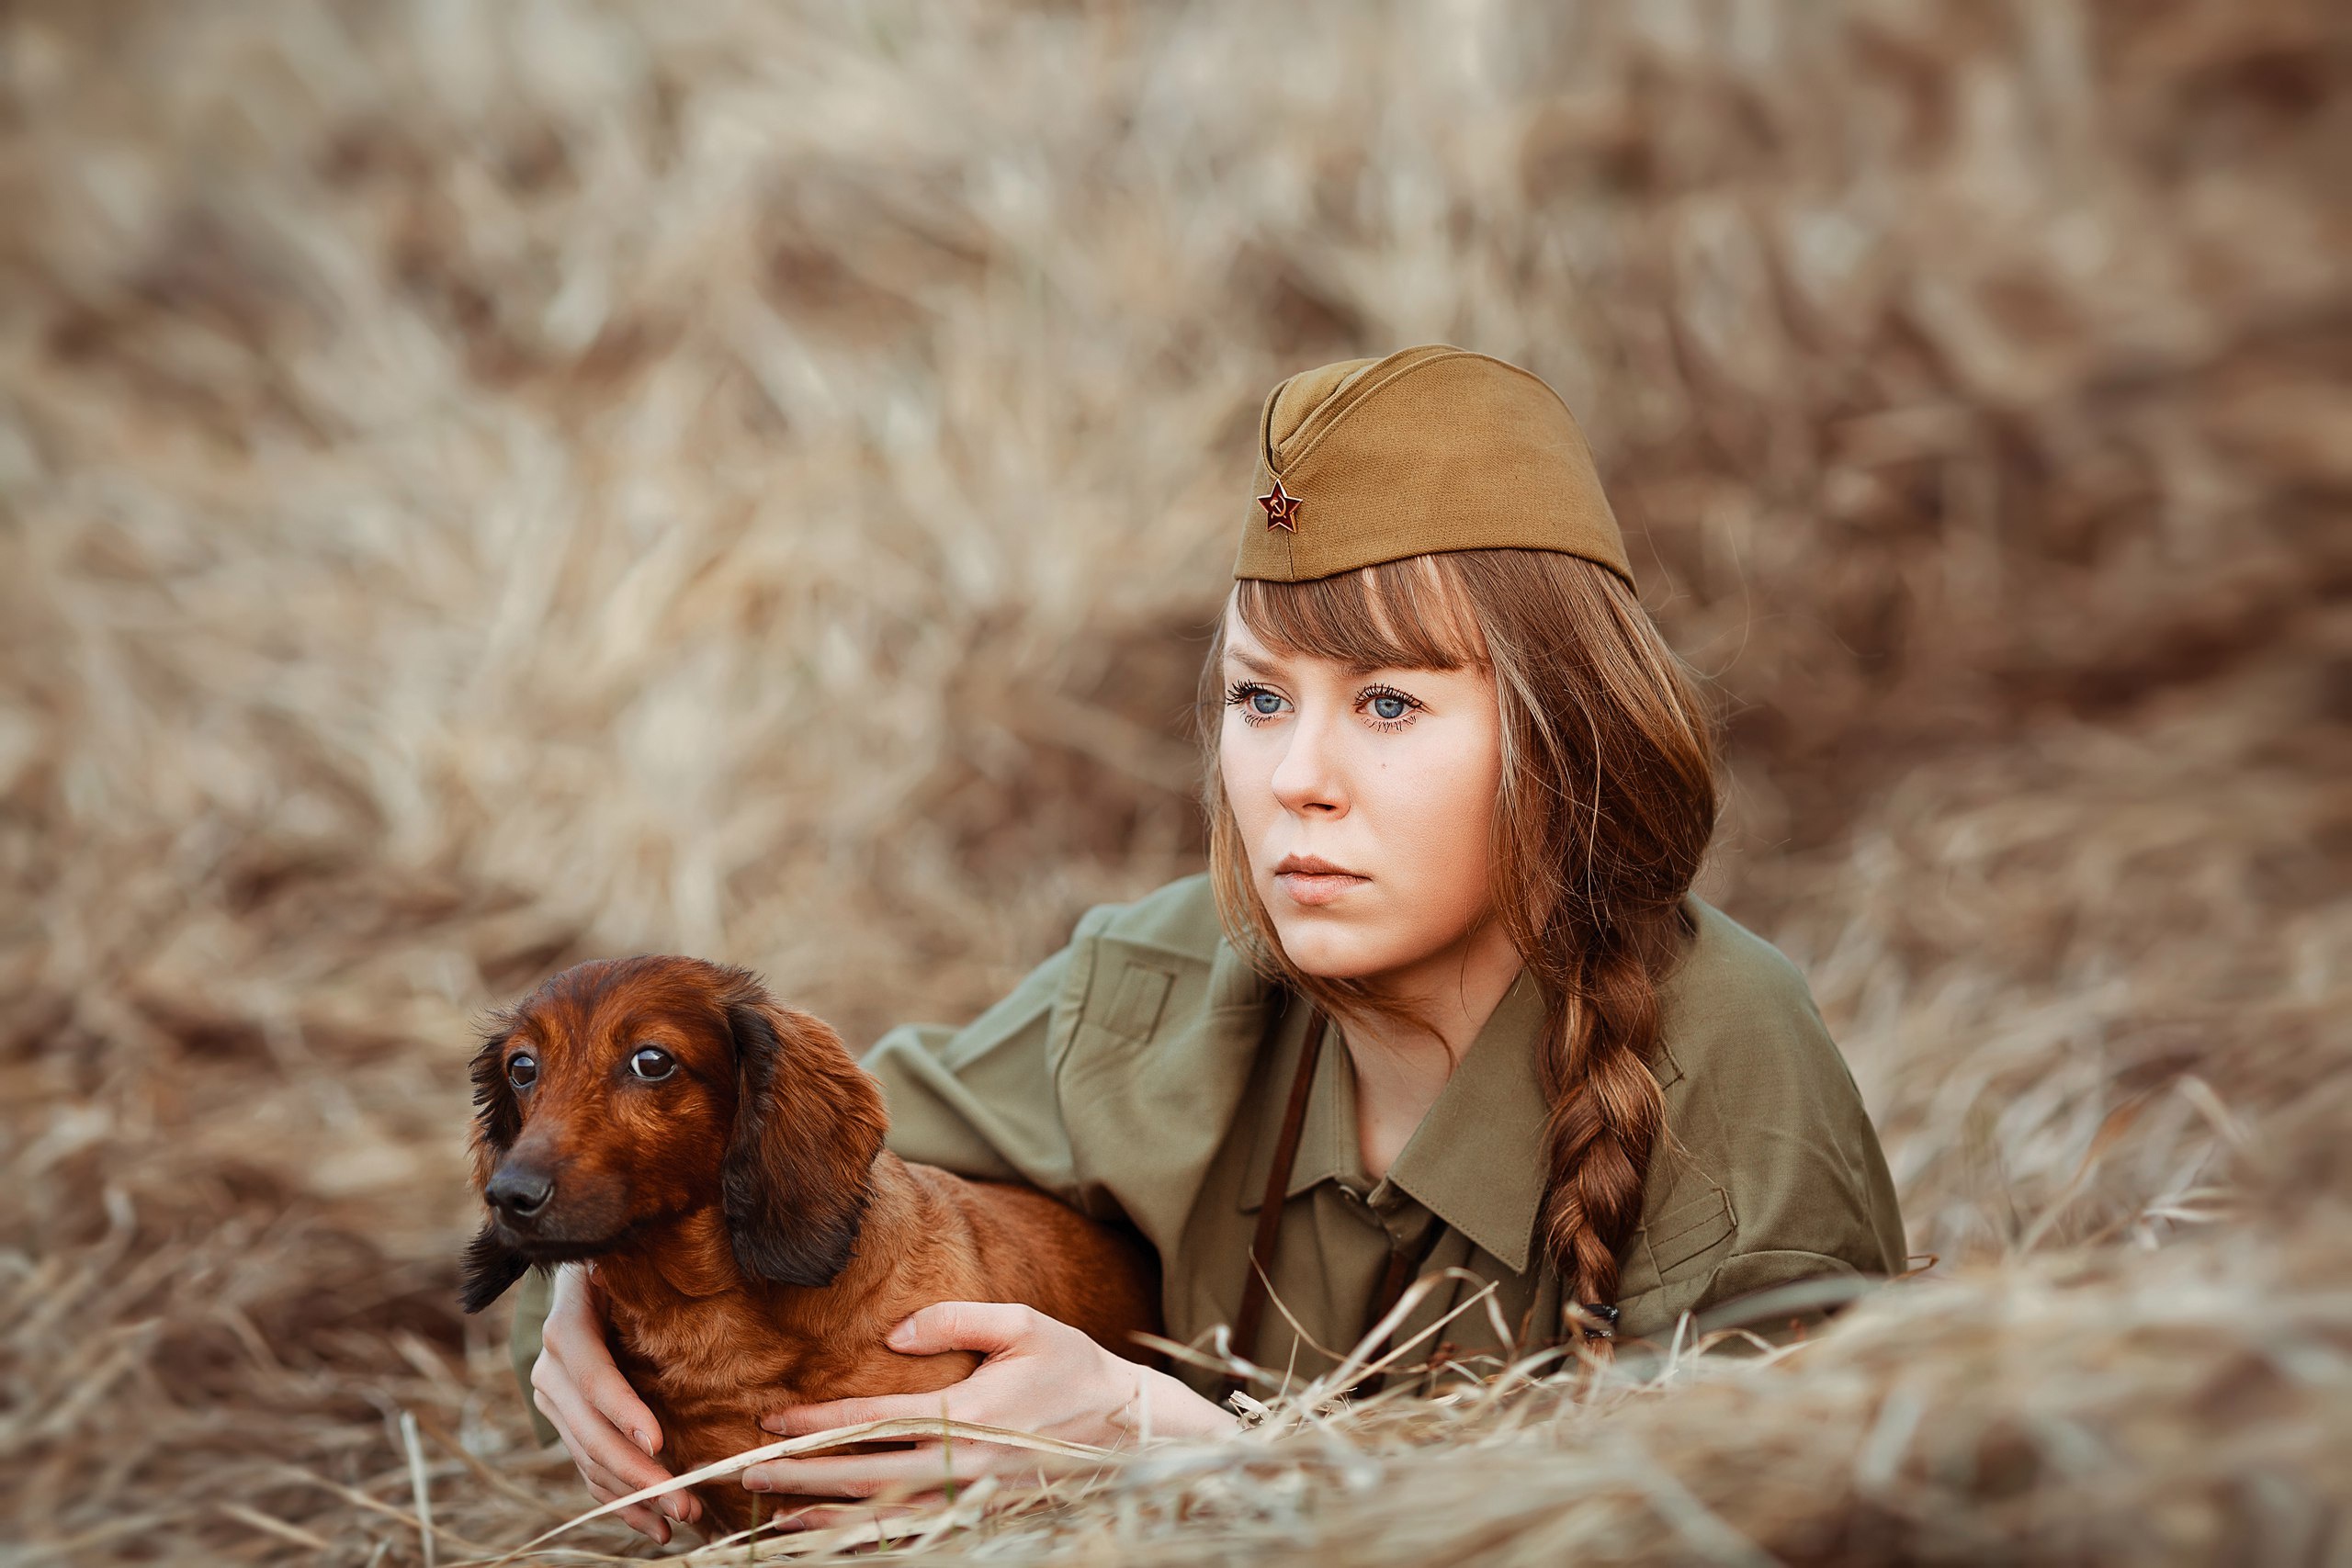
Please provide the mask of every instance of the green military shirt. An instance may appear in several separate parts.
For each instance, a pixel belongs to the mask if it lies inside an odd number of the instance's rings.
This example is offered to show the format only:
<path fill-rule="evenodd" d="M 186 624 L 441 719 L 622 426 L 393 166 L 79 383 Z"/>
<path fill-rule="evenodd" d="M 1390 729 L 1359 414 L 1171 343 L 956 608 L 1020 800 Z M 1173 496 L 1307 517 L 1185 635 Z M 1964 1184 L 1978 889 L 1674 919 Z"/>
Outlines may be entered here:
<path fill-rule="evenodd" d="M 1025 1181 L 1095 1215 L 1131 1222 L 1162 1258 L 1165 1324 L 1172 1338 L 1201 1342 L 1238 1313 L 1257 1217 L 1310 1009 L 1253 972 L 1222 934 L 1207 878 L 1193 875 L 1127 905 L 1091 909 L 1067 946 L 965 1028 L 910 1024 L 890 1032 L 865 1056 L 890 1108 L 889 1145 L 903 1157 L 979 1178 Z M 1668 1133 L 1656 1152 L 1620 1280 L 1620 1340 L 1670 1337 L 1681 1318 L 1801 1279 L 1896 1273 L 1905 1252 L 1892 1182 L 1860 1096 L 1799 973 L 1777 950 L 1694 897 L 1695 938 L 1662 987 L 1658 1077 Z M 1355 1344 L 1393 1249 L 1497 1284 L 1495 1296 L 1448 1323 L 1424 1349 L 1474 1366 L 1559 1331 L 1560 1285 L 1535 1240 L 1545 1173 L 1537 1040 L 1544 1009 L 1532 977 L 1522 970 L 1383 1179 L 1363 1171 L 1355 1124 L 1353 1073 L 1335 1030 L 1319 1057 L 1271 1271 L 1274 1297 L 1250 1359 L 1312 1376 Z M 546 1290 L 535 1274 L 518 1301 L 514 1356 L 519 1376 L 535 1358 Z M 1405 1322 L 1409 1336 L 1482 1287 L 1449 1278 Z M 1214 1376 L 1176 1368 L 1205 1393 Z"/>

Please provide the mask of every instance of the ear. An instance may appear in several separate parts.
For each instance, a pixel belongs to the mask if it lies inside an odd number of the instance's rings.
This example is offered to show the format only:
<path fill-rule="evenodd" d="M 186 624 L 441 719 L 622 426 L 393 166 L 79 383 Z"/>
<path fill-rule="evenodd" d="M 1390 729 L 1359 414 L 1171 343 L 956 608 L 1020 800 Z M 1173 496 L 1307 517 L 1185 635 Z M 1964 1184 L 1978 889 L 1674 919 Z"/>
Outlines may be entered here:
<path fill-rule="evenodd" d="M 778 1004 L 752 977 L 743 974 L 730 989 L 726 1014 L 738 1055 L 739 1094 L 734 1130 L 722 1173 L 722 1203 L 738 1264 L 752 1277 L 814 1288 L 831 1284 L 852 1257 L 870 1193 L 872 1167 L 881 1148 L 888 1118 L 877 1086 L 854 1062 L 838 1035 L 819 1019 Z"/>
<path fill-rule="evenodd" d="M 466 1248 L 461 1264 L 460 1304 L 467 1314 L 478 1313 L 499 1297 L 520 1279 L 530 1265 L 524 1255 L 499 1240 L 495 1224 L 488 1222 Z"/>
<path fill-rule="evenodd" d="M 478 1109 L 470 1143 L 474 1181 L 478 1191 L 484 1186 L 521 1132 L 521 1111 L 505 1073 L 503 1054 L 517 1021 L 510 1013 L 493 1016 L 470 1066 L 474 1104 Z"/>
<path fill-rule="evenodd" d="M 503 1053 L 514 1023 L 510 1014 L 496 1016 L 470 1066 L 477 1114 L 469 1142 L 474 1181 L 478 1192 L 486 1183 L 520 1133 L 520 1110 L 505 1075 Z M 529 1264 L 521 1253 L 499 1241 L 495 1224 L 488 1222 L 466 1248 L 461 1263 L 460 1303 L 467 1314 L 476 1314 L 499 1297 L 521 1277 Z"/>

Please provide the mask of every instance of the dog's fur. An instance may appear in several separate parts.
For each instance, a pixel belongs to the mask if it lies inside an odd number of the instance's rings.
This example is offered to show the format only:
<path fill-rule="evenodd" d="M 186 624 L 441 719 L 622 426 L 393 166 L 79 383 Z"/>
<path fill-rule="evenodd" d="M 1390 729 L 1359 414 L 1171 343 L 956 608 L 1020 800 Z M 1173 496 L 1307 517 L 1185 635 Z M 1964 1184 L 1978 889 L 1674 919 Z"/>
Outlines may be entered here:
<path fill-rule="evenodd" d="M 758 1418 L 786 1404 L 945 1388 L 978 1363 L 972 1352 L 913 1358 L 886 1348 L 883 1337 L 910 1313 L 942 1299 L 1023 1303 L 1081 1329 L 1113 1351 L 1136 1357 L 1133 1331 L 1157 1329 L 1157 1270 L 1141 1243 L 1026 1187 L 967 1180 L 934 1168 L 907 1165 L 881 1146 L 888 1120 L 877 1088 L 823 1021 L 777 1003 L 748 972 L 677 956 L 584 963 L 555 976 L 498 1019 L 472 1066 L 479 1111 L 471 1152 L 478 1192 L 503 1169 L 552 1178 L 554 1193 L 526 1224 L 497 1211 L 465 1253 L 463 1307 L 479 1312 L 536 1264 L 595 1258 L 618 1366 L 662 1425 L 664 1461 L 678 1473 L 770 1440 Z M 695 1488 L 712 1522 L 729 1531 L 797 1500 L 756 1497 L 731 1478 Z M 644 1082 L 630 1072 L 632 1055 L 650 1043 L 677 1062 L 666 1081 Z M 537 1060 L 537 1081 L 520 1092 L 509 1083 L 509 1062 L 525 1050 Z"/>

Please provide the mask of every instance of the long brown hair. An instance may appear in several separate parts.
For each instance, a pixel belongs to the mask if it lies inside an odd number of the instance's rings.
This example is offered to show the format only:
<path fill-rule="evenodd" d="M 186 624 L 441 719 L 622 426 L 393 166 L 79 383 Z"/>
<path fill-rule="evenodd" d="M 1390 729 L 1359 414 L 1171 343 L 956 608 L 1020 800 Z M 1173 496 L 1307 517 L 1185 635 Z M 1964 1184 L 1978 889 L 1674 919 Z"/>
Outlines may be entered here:
<path fill-rule="evenodd" d="M 1271 649 L 1365 667 L 1485 669 L 1494 677 L 1501 724 L 1501 768 L 1491 857 L 1493 908 L 1545 998 L 1548 1181 L 1542 1227 L 1546 1253 L 1577 1303 L 1614 1303 L 1622 1252 L 1638 1222 L 1648 1163 L 1663 1130 L 1663 1096 L 1651 1066 L 1659 1034 L 1658 985 L 1691 934 L 1684 901 L 1716 823 L 1715 731 L 1694 679 L 1624 582 L 1601 566 L 1555 551 L 1498 548 L 1425 555 L 1299 582 L 1239 581 L 1234 605 L 1244 625 Z M 1309 976 L 1289 962 L 1257 893 L 1218 768 L 1224 637 L 1221 621 L 1203 675 L 1202 706 L 1212 876 L 1226 930 L 1262 973 L 1340 1015 L 1406 1015 L 1356 981 Z"/>

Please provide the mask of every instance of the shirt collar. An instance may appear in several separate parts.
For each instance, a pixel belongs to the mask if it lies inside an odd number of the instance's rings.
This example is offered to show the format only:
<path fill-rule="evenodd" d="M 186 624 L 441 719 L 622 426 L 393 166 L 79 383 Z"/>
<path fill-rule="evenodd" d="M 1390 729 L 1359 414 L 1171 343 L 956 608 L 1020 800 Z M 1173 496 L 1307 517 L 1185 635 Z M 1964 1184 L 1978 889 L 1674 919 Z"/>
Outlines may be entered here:
<path fill-rule="evenodd" d="M 1539 1039 L 1545 1007 L 1533 976 L 1522 969 L 1393 1164 L 1387 1178 L 1517 1274 L 1527 1269 L 1535 1221 L 1546 1186 L 1544 1151 L 1547 1108 L 1541 1079 Z"/>
<path fill-rule="evenodd" d="M 1538 1050 L 1544 1002 L 1532 975 L 1521 969 L 1393 1164 L 1385 1179 L 1511 1269 L 1522 1274 L 1528 1266 L 1535 1222 L 1546 1184 L 1543 1153 L 1546 1115 Z M 1334 1033 L 1317 1062 L 1299 1149 L 1285 1193 L 1294 1197 L 1325 1179 L 1364 1183 L 1355 1128 L 1352 1075 L 1342 1045 Z M 1272 1128 L 1262 1128 L 1244 1183 L 1245 1209 L 1257 1209 L 1272 1161 Z M 1286 1074 L 1272 1100 L 1274 1116 L 1289 1087 Z M 1301 1023 L 1290 1026 L 1294 1038 L 1305 1032 Z"/>

